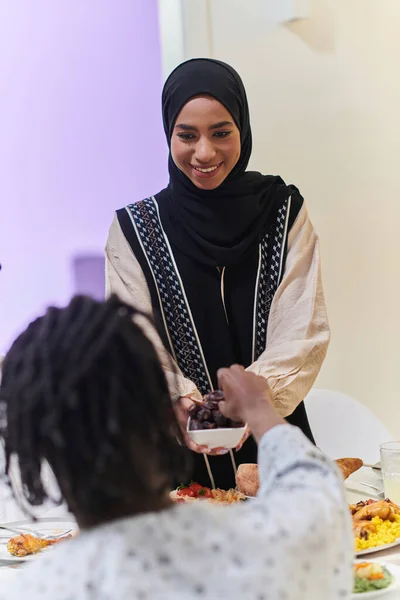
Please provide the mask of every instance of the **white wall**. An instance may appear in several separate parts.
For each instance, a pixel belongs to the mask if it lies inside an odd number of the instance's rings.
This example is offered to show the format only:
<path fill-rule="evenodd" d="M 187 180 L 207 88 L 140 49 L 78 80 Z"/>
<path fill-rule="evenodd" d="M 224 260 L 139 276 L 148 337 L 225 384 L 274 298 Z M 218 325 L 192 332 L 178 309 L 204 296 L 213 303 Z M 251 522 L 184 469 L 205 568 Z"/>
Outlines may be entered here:
<path fill-rule="evenodd" d="M 318 382 L 319 386 L 341 390 L 357 398 L 369 406 L 396 435 L 400 436 L 400 391 L 398 381 L 400 370 L 399 266 L 400 246 L 400 179 L 396 169 L 400 154 L 400 1 L 393 0 L 309 0 L 310 19 L 285 25 L 277 25 L 268 20 L 268 4 L 280 0 L 197 0 L 187 0 L 184 6 L 185 57 L 212 56 L 232 63 L 241 74 L 247 88 L 251 110 L 254 139 L 253 166 L 265 172 L 279 173 L 288 181 L 298 185 L 306 198 L 314 224 L 321 237 L 325 288 L 333 335 L 329 354 Z"/>

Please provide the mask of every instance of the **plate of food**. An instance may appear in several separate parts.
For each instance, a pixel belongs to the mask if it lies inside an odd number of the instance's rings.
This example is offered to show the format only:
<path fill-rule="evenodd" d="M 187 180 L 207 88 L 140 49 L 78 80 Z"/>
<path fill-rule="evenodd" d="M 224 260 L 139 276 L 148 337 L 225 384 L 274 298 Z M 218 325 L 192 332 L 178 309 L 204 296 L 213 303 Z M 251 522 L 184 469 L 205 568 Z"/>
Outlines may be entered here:
<path fill-rule="evenodd" d="M 59 543 L 64 542 L 77 535 L 78 528 L 76 522 L 69 517 L 62 517 L 52 518 L 40 518 L 36 521 L 27 520 L 23 520 L 2 524 L 3 529 L 0 529 L 0 561 L 11 562 L 22 562 L 36 560 L 41 554 L 46 553 Z M 10 528 L 9 532 L 6 528 Z"/>
<path fill-rule="evenodd" d="M 196 402 L 194 406 L 190 409 L 187 425 L 187 432 L 196 444 L 206 446 L 210 449 L 221 448 L 231 449 L 236 447 L 240 443 L 247 431 L 247 426 L 242 423 L 238 423 L 231 420 L 224 416 L 219 409 L 219 404 L 224 398 L 223 391 L 217 390 L 205 396 L 202 402 Z"/>
<path fill-rule="evenodd" d="M 232 489 L 228 490 L 216 489 L 211 489 L 194 482 L 193 482 L 186 486 L 182 486 L 171 492 L 170 496 L 173 501 L 179 503 L 187 503 L 201 501 L 207 501 L 212 503 L 222 505 L 229 505 L 246 500 L 245 496 L 236 490 Z"/>
<path fill-rule="evenodd" d="M 389 563 L 367 562 L 356 562 L 354 565 L 354 585 L 352 598 L 362 599 L 361 598 L 371 599 L 380 598 L 390 594 L 393 597 L 392 593 L 399 593 L 400 589 L 400 566 Z"/>
<path fill-rule="evenodd" d="M 354 536 L 355 536 L 355 549 L 357 556 L 361 556 L 381 551 L 395 546 L 400 545 L 400 507 L 388 499 L 384 500 L 371 500 L 363 501 L 350 505 L 350 510 L 352 515 Z"/>

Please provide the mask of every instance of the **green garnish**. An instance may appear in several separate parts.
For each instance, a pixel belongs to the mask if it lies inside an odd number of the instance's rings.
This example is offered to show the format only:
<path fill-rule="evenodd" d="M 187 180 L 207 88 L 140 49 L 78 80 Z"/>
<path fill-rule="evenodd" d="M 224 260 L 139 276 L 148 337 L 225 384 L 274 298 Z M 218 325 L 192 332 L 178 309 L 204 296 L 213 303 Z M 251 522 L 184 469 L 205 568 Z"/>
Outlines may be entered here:
<path fill-rule="evenodd" d="M 371 580 L 355 576 L 353 593 L 359 593 L 364 593 L 384 589 L 388 587 L 393 583 L 394 579 L 393 575 L 384 567 L 382 565 L 382 571 L 385 577 L 381 579 Z"/>

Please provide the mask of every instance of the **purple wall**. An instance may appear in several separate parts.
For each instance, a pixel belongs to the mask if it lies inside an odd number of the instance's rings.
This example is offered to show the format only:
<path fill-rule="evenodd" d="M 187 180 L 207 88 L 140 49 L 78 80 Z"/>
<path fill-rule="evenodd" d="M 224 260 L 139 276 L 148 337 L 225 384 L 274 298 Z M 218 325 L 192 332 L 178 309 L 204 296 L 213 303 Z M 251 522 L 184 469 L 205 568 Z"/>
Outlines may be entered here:
<path fill-rule="evenodd" d="M 36 0 L 32 2 L 13 0 L 0 3 L 0 261 L 3 267 L 0 273 L 0 353 L 5 350 L 21 328 L 49 303 L 65 303 L 74 291 L 73 261 L 76 255 L 98 255 L 102 253 L 114 209 L 159 190 L 166 182 L 166 150 L 160 117 L 160 97 L 162 81 L 156 0 Z"/>

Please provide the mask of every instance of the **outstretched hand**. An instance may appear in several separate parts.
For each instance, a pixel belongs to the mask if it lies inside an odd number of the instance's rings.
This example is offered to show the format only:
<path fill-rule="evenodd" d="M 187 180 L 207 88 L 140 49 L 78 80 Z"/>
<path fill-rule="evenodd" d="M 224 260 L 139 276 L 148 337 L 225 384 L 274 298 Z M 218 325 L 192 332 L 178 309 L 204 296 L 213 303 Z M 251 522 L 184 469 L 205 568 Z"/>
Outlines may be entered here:
<path fill-rule="evenodd" d="M 267 380 L 263 377 L 247 371 L 241 365 L 234 365 L 229 368 L 218 370 L 218 377 L 219 386 L 224 391 L 224 401 L 220 401 L 220 410 L 227 417 L 235 421 L 239 421 L 246 422 L 257 441 L 259 441 L 264 433 L 273 427 L 279 424 L 285 424 L 286 422 L 277 412 L 273 406 L 271 401 L 272 395 Z"/>

